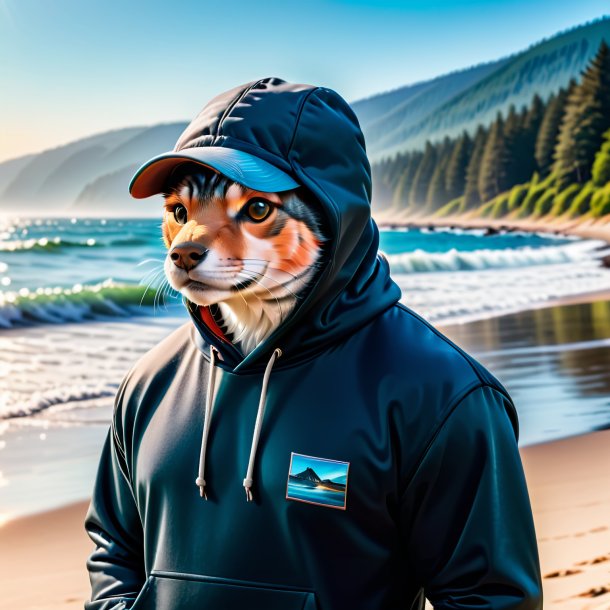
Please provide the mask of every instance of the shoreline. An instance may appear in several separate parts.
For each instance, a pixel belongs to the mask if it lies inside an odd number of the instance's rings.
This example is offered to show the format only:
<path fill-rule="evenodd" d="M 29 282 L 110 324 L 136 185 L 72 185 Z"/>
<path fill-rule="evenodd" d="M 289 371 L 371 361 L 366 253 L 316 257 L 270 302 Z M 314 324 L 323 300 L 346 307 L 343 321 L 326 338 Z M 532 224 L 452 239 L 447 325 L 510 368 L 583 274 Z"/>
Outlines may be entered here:
<path fill-rule="evenodd" d="M 545 609 L 566 610 L 609 607 L 610 595 L 606 572 L 610 563 L 610 472 L 605 466 L 610 460 L 610 430 L 602 430 L 523 447 L 519 449 L 526 477 L 534 518 L 543 580 Z M 90 499 L 84 499 L 53 509 L 15 518 L 0 526 L 0 572 L 2 579 L 3 601 L 16 610 L 34 607 L 46 610 L 64 610 L 80 607 L 91 592 L 85 560 L 95 547 L 84 530 L 84 520 Z"/>
<path fill-rule="evenodd" d="M 378 223 L 379 228 L 428 227 L 426 226 L 443 227 L 451 226 L 467 229 L 495 229 L 518 230 L 532 232 L 552 233 L 577 236 L 586 239 L 597 239 L 602 240 L 610 244 L 610 219 L 604 217 L 597 219 L 567 219 L 560 217 L 553 218 L 546 216 L 535 219 L 519 219 L 508 216 L 498 219 L 478 217 L 469 212 L 458 215 L 450 215 L 442 217 L 437 217 L 429 215 L 417 216 L 410 216 L 392 219 L 381 214 Z"/>

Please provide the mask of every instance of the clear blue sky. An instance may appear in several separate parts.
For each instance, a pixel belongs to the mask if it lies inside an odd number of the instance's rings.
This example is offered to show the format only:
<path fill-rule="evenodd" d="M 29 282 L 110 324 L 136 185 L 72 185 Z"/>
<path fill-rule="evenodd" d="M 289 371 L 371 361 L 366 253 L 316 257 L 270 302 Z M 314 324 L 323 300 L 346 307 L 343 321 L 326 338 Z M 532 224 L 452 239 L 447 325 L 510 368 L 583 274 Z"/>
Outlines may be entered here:
<path fill-rule="evenodd" d="M 213 95 L 243 82 L 273 75 L 289 80 L 333 87 L 349 101 L 510 54 L 563 30 L 610 12 L 608 0 L 554 0 L 444 1 L 440 0 L 386 1 L 311 0 L 307 2 L 176 0 L 0 0 L 0 160 L 55 146 L 86 135 L 120 127 L 191 119 Z"/>

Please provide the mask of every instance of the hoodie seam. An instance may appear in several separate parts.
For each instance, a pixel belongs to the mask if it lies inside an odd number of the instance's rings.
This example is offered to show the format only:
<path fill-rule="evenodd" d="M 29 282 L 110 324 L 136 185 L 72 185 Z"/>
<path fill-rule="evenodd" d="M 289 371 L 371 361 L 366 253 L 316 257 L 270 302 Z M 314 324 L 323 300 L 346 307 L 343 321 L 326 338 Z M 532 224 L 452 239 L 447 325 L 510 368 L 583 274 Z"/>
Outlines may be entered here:
<path fill-rule="evenodd" d="M 321 89 L 321 87 L 317 87 L 310 90 L 302 99 L 298 110 L 296 119 L 295 124 L 289 146 L 287 150 L 286 157 L 288 159 L 290 158 L 290 154 L 293 148 L 294 143 L 298 129 L 302 113 L 303 113 L 306 104 L 310 96 L 316 92 Z"/>
<path fill-rule="evenodd" d="M 462 402 L 474 391 L 487 387 L 494 389 L 498 389 L 488 383 L 475 381 L 464 389 L 453 399 L 448 403 L 451 405 L 435 429 L 415 463 L 412 467 L 407 478 L 407 482 L 402 487 L 398 496 L 402 496 L 408 489 L 425 459 L 432 449 L 435 444 L 437 438 L 448 420 Z"/>
<path fill-rule="evenodd" d="M 302 116 L 308 101 L 311 96 L 325 90 L 323 87 L 317 87 L 309 92 L 303 99 L 299 109 L 294 129 L 286 157 L 294 173 L 294 165 L 291 155 L 299 128 Z M 299 168 L 304 175 L 319 188 L 331 205 L 334 214 L 337 227 L 337 235 L 341 235 L 341 216 L 338 212 L 335 201 L 331 198 L 321 184 L 311 178 L 304 168 L 299 163 Z M 338 246 L 338 239 L 333 239 L 333 250 L 330 254 L 330 266 L 334 265 L 334 255 Z"/>
<path fill-rule="evenodd" d="M 258 80 L 249 86 L 232 100 L 232 101 L 223 113 L 219 121 L 214 138 L 211 144 L 213 147 L 218 137 L 222 135 L 222 126 L 225 119 L 229 116 L 233 109 L 236 105 L 240 101 L 255 87 L 266 79 L 264 78 Z"/>
<path fill-rule="evenodd" d="M 437 328 L 424 318 L 417 315 L 417 313 L 407 307 L 402 302 L 398 302 L 395 304 L 412 317 L 414 317 L 420 321 L 426 326 L 448 345 L 459 353 L 473 371 L 480 382 L 480 383 L 495 387 L 489 380 L 482 377 L 477 367 L 474 366 L 468 354 L 458 345 L 450 340 L 447 336 L 442 334 Z M 497 389 L 508 399 L 512 401 L 512 398 L 504 388 L 497 386 Z"/>
<path fill-rule="evenodd" d="M 467 363 L 480 381 L 480 383 L 496 389 L 500 393 L 504 396 L 510 406 L 507 412 L 515 433 L 516 440 L 519 441 L 519 422 L 518 413 L 512 397 L 508 391 L 499 380 L 492 375 L 490 378 L 483 377 L 480 373 L 480 369 L 473 364 L 472 357 L 459 346 L 436 328 L 427 320 L 400 302 L 396 304 L 410 316 L 420 321 L 446 343 L 449 347 L 458 352 Z M 489 373 L 487 369 L 484 370 Z"/>

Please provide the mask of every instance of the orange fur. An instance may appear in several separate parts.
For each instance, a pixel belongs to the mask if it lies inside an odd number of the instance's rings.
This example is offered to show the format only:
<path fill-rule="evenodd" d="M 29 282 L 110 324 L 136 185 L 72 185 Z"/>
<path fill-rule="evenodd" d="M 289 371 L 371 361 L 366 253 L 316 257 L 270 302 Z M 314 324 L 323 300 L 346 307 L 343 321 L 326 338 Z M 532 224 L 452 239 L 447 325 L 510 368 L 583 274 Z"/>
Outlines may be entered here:
<path fill-rule="evenodd" d="M 296 296 L 313 276 L 321 249 L 321 241 L 307 223 L 281 211 L 284 202 L 280 194 L 240 189 L 237 184 L 227 188 L 226 197 L 200 200 L 199 193 L 191 199 L 188 194 L 191 190 L 183 187 L 166 196 L 165 209 L 162 226 L 163 240 L 169 251 L 165 264 L 166 275 L 173 288 L 198 305 L 220 304 L 230 333 L 238 336 L 245 351 L 250 350 L 287 316 L 296 303 Z M 254 198 L 262 198 L 273 204 L 269 216 L 258 223 L 245 215 L 246 204 Z M 172 262 L 170 254 L 178 246 L 186 250 L 199 247 L 200 262 L 189 267 Z M 186 208 L 186 221 L 181 225 L 174 216 L 174 210 L 179 204 Z M 307 205 L 286 199 L 292 205 Z M 287 198 L 293 193 L 282 193 Z"/>

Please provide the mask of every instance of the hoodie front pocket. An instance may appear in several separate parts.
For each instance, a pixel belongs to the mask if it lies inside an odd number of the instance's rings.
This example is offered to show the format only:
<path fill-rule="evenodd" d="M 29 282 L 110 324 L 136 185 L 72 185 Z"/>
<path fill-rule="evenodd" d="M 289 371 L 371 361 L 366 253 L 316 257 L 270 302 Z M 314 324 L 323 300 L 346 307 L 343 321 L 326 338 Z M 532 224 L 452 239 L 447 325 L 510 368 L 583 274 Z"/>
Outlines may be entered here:
<path fill-rule="evenodd" d="M 206 608 L 213 610 L 242 610 L 246 608 L 263 608 L 267 610 L 318 610 L 315 592 L 305 589 L 294 588 L 280 585 L 169 571 L 152 570 L 146 584 L 134 605 L 134 609 L 192 610 Z"/>

